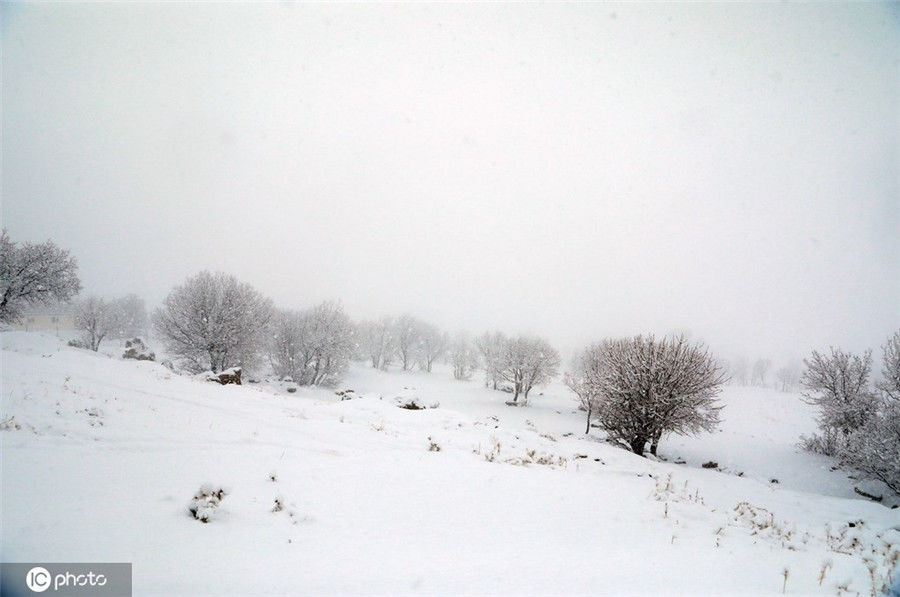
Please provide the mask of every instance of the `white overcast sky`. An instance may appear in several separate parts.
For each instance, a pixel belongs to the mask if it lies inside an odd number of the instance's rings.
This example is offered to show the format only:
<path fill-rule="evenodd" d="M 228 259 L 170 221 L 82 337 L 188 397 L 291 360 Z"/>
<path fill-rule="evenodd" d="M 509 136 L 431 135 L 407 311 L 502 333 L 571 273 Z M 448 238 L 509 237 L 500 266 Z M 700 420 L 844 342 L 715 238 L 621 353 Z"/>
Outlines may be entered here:
<path fill-rule="evenodd" d="M 86 292 L 112 296 L 136 291 L 154 305 L 178 282 L 204 268 L 231 272 L 288 308 L 334 298 L 356 318 L 408 311 L 446 327 L 542 333 L 566 349 L 610 335 L 687 329 L 720 352 L 785 357 L 835 343 L 855 350 L 881 344 L 900 324 L 898 117 L 900 102 L 900 8 L 878 3 L 428 4 L 2 4 L 2 223 L 14 240 L 53 240 L 75 253 Z"/>

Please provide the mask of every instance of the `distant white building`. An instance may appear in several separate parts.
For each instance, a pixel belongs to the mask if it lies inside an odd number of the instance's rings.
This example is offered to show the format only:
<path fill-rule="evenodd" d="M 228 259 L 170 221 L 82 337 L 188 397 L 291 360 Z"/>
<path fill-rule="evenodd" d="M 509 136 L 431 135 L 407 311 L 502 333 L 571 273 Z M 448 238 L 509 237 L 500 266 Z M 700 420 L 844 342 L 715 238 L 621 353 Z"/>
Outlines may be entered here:
<path fill-rule="evenodd" d="M 40 331 L 58 333 L 64 331 L 71 331 L 76 329 L 75 322 L 75 311 L 71 304 L 63 303 L 29 308 L 25 310 L 19 322 L 11 325 L 11 329 L 22 331 Z"/>

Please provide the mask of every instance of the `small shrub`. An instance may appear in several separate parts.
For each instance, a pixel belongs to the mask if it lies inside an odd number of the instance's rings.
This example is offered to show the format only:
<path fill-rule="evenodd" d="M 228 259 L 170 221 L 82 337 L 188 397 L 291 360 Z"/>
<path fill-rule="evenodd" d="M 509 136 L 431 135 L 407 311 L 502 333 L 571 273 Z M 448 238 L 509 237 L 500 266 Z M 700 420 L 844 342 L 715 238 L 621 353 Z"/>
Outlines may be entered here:
<path fill-rule="evenodd" d="M 717 462 L 713 461 L 709 461 L 702 464 L 702 468 L 709 469 L 715 469 L 719 466 Z"/>
<path fill-rule="evenodd" d="M 394 403 L 400 408 L 408 410 L 417 410 L 434 409 L 439 407 L 439 403 L 435 402 L 426 405 L 421 399 L 416 396 L 399 396 L 394 399 Z"/>
<path fill-rule="evenodd" d="M 222 500 L 228 494 L 222 487 L 214 488 L 212 485 L 204 484 L 193 497 L 189 505 L 189 511 L 194 518 L 204 523 L 208 523 L 213 517 Z"/>

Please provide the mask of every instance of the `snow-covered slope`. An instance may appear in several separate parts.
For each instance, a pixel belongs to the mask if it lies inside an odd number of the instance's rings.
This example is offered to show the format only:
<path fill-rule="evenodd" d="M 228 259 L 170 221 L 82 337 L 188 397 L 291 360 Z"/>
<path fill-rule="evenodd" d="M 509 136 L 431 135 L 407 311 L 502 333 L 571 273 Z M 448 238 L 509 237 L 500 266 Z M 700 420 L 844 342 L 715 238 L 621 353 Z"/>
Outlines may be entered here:
<path fill-rule="evenodd" d="M 680 594 L 869 593 L 881 589 L 900 556 L 900 512 L 857 498 L 845 475 L 830 470 L 830 461 L 796 451 L 796 437 L 813 429 L 811 412 L 796 396 L 761 390 L 727 388 L 722 432 L 699 438 L 666 438 L 660 452 L 669 462 L 645 460 L 583 434 L 584 420 L 565 388 L 553 384 L 524 408 L 506 407 L 506 394 L 484 390 L 478 380 L 458 383 L 446 373 L 384 373 L 355 365 L 341 389 L 352 388 L 360 397 L 342 402 L 331 390 L 301 388 L 292 395 L 263 385 L 222 386 L 176 375 L 156 363 L 125 361 L 66 347 L 54 337 L 21 333 L 2 333 L 2 561 L 131 561 L 136 595 L 367 593 L 571 593 Z M 188 514 L 188 503 L 204 482 L 227 490 L 209 525 Z M 439 408 L 412 411 L 396 407 L 395 396 L 414 397 Z M 709 459 L 718 462 L 720 471 L 699 467 Z"/>

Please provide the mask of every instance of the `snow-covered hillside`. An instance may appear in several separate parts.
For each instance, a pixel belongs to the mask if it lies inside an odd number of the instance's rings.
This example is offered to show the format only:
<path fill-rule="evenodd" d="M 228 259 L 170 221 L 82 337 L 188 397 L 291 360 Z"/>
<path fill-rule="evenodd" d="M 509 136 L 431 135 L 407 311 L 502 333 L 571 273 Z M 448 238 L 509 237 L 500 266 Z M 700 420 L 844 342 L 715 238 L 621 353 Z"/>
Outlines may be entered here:
<path fill-rule="evenodd" d="M 2 561 L 130 561 L 136 595 L 379 593 L 451 593 L 778 594 L 866 594 L 883 590 L 900 557 L 900 512 L 855 496 L 846 475 L 830 470 L 831 461 L 796 450 L 797 437 L 814 429 L 813 412 L 794 395 L 758 389 L 726 388 L 723 430 L 700 438 L 666 437 L 659 451 L 668 462 L 643 459 L 584 434 L 584 420 L 569 392 L 558 383 L 534 392 L 527 408 L 508 408 L 505 394 L 484 389 L 478 379 L 458 383 L 444 371 L 425 373 L 378 372 L 356 364 L 339 389 L 353 389 L 357 397 L 343 402 L 332 390 L 302 388 L 292 394 L 275 385 L 222 386 L 174 374 L 157 363 L 128 361 L 67 347 L 53 336 L 2 333 Z M 208 525 L 192 518 L 187 508 L 204 482 L 227 491 Z M 397 408 L 397 396 L 440 406 L 416 411 Z M 700 467 L 712 460 L 719 470 Z"/>

